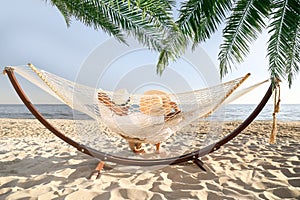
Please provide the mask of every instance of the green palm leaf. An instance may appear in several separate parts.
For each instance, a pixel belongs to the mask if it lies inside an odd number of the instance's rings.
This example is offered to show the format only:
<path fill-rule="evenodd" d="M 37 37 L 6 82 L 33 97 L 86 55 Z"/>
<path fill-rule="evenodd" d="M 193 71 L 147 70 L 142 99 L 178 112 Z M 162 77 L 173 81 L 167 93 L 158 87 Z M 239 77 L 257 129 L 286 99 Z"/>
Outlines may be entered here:
<path fill-rule="evenodd" d="M 165 67 L 169 65 L 169 60 L 173 61 L 179 58 L 185 51 L 189 43 L 189 40 L 193 41 L 193 48 L 199 43 L 209 38 L 211 34 L 215 32 L 221 23 L 225 16 L 226 12 L 230 9 L 231 5 L 231 1 L 229 0 L 203 1 L 205 0 L 192 0 L 184 2 L 181 6 L 179 19 L 176 21 L 177 27 L 174 29 L 170 30 L 167 37 L 164 41 L 166 47 L 161 51 L 157 65 L 157 71 L 160 75 L 165 68 Z"/>
<path fill-rule="evenodd" d="M 66 5 L 63 1 L 57 0 L 52 0 L 51 3 L 54 6 L 56 6 L 63 16 L 65 20 L 68 27 L 69 27 L 71 22 L 71 18 L 70 14 Z M 46 1 L 47 3 L 47 0 Z"/>
<path fill-rule="evenodd" d="M 162 41 L 166 34 L 174 25 L 172 17 L 172 6 L 175 1 L 160 0 L 156 1 L 152 0 L 144 1 L 146 0 L 130 0 L 126 1 L 122 0 L 77 0 L 52 0 L 52 4 L 56 5 L 66 19 L 67 24 L 71 15 L 88 26 L 93 26 L 96 30 L 101 29 L 114 36 L 120 41 L 125 42 L 123 32 L 124 32 L 137 38 L 143 44 L 158 51 L 162 50 L 163 46 Z"/>
<path fill-rule="evenodd" d="M 230 9 L 232 5 L 231 0 L 218 0 L 214 1 L 196 0 L 191 0 L 183 3 L 180 10 L 180 15 L 178 21 L 177 20 L 178 25 L 184 34 L 187 34 L 194 42 L 196 44 L 209 38 L 210 38 L 211 34 L 215 32 L 224 19 L 227 13 Z"/>
<path fill-rule="evenodd" d="M 67 25 L 69 25 L 72 17 L 82 22 L 86 25 L 92 27 L 97 30 L 101 29 L 110 35 L 112 35 L 117 39 L 120 41 L 125 42 L 124 37 L 122 33 L 120 28 L 110 21 L 101 11 L 100 7 L 98 7 L 96 2 L 87 0 L 83 1 L 79 0 L 51 0 L 51 3 L 56 6 L 65 18 Z"/>
<path fill-rule="evenodd" d="M 164 40 L 164 47 L 162 51 L 160 51 L 160 53 L 158 61 L 156 66 L 157 72 L 157 73 L 161 75 L 166 67 L 169 65 L 169 60 L 174 61 L 180 57 L 185 51 L 186 48 L 188 44 L 188 39 L 181 31 L 176 29 L 177 28 L 172 28 L 169 32 L 167 36 Z"/>
<path fill-rule="evenodd" d="M 235 6 L 231 15 L 227 20 L 227 24 L 223 31 L 224 43 L 220 47 L 220 52 L 218 58 L 220 62 L 220 71 L 221 77 L 228 73 L 228 69 L 230 69 L 235 63 L 239 63 L 243 61 L 244 57 L 249 53 L 249 44 L 254 41 L 265 26 L 264 19 L 268 16 L 270 9 L 270 0 L 259 1 L 261 0 L 239 0 Z"/>
<path fill-rule="evenodd" d="M 269 26 L 269 32 L 271 36 L 268 42 L 269 69 L 271 76 L 271 78 L 275 79 L 281 77 L 285 79 L 287 75 L 290 86 L 294 76 L 299 70 L 299 30 L 300 24 L 299 1 L 291 0 L 275 0 L 273 4 L 272 20 Z"/>
<path fill-rule="evenodd" d="M 290 31 L 291 37 L 291 41 L 289 41 L 289 45 L 290 47 L 287 52 L 288 57 L 287 58 L 286 69 L 286 73 L 288 77 L 289 87 L 291 87 L 292 82 L 295 76 L 299 71 L 300 55 L 300 27 L 298 23 L 298 27 L 293 30 Z"/>
<path fill-rule="evenodd" d="M 286 68 L 286 73 L 288 77 L 289 87 L 291 87 L 292 81 L 297 73 L 299 72 L 300 54 L 300 8 L 299 1 L 289 1 L 288 4 L 288 8 L 287 15 L 288 15 L 290 19 L 288 20 L 292 23 L 289 23 L 289 30 L 291 39 L 292 40 L 288 41 L 290 47 L 287 51 L 287 56 L 288 54 Z"/>

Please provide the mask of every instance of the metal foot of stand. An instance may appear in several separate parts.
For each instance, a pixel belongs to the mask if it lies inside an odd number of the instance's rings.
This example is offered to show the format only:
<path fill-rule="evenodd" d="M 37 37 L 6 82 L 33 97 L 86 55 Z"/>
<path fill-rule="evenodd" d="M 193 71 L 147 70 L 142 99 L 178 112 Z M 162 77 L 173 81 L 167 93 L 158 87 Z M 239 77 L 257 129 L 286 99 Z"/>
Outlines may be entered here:
<path fill-rule="evenodd" d="M 202 170 L 206 172 L 207 171 L 204 167 L 204 163 L 198 158 L 197 157 L 194 161 L 195 164 Z"/>
<path fill-rule="evenodd" d="M 91 179 L 92 178 L 95 173 L 96 175 L 96 179 L 99 179 L 101 175 L 101 172 L 104 167 L 104 164 L 106 164 L 102 161 L 100 161 L 97 165 L 96 167 L 91 173 L 88 178 L 89 179 Z"/>

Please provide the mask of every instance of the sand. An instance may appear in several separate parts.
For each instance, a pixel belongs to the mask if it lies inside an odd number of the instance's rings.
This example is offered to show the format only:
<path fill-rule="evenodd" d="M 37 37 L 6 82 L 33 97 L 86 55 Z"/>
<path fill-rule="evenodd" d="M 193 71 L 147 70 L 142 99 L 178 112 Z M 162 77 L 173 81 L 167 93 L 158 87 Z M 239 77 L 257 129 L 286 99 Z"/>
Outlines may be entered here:
<path fill-rule="evenodd" d="M 300 199 L 300 122 L 278 122 L 277 145 L 268 145 L 268 138 L 271 128 L 271 122 L 257 121 L 252 124 L 240 135 L 232 141 L 217 151 L 200 159 L 205 163 L 206 172 L 202 171 L 192 162 L 169 166 L 155 170 L 146 171 L 142 173 L 136 173 L 125 171 L 126 167 L 110 165 L 115 168 L 106 168 L 102 173 L 100 179 L 86 179 L 97 164 L 97 160 L 80 152 L 59 140 L 35 120 L 15 119 L 0 119 L 0 199 L 125 199 L 240 199 Z M 71 135 L 74 128 L 71 121 L 65 120 L 50 120 L 76 140 L 77 135 Z M 230 122 L 223 125 L 223 131 L 233 130 L 240 122 Z M 129 148 L 124 143 L 124 151 Z"/>

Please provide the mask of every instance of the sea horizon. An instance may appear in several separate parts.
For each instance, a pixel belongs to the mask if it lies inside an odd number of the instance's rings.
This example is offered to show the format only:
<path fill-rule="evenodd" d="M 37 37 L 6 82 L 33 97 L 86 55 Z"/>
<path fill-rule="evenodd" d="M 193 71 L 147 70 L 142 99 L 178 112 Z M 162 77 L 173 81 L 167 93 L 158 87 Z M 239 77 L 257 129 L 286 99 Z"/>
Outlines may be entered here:
<path fill-rule="evenodd" d="M 75 119 L 84 120 L 91 119 L 90 117 L 83 113 L 73 110 L 64 104 L 35 104 L 36 108 L 48 119 Z M 220 119 L 224 121 L 238 121 L 243 120 L 249 116 L 251 112 L 256 108 L 256 104 L 229 104 L 222 107 L 217 116 L 212 116 L 211 119 Z M 25 119 L 33 119 L 35 118 L 29 111 L 24 104 L 0 104 L 0 118 Z M 279 113 L 277 115 L 277 121 L 300 121 L 300 104 L 281 104 Z M 256 120 L 262 120 L 267 121 L 272 120 L 273 108 L 273 104 L 267 104 L 263 109 L 259 115 L 257 116 Z"/>

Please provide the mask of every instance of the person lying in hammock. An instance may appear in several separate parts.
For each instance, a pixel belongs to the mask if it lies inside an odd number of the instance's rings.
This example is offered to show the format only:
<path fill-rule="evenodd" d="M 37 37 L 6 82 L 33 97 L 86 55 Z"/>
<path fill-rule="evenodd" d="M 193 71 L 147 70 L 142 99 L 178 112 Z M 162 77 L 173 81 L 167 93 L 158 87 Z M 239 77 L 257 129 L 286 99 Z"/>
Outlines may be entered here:
<path fill-rule="evenodd" d="M 128 106 L 128 102 L 131 100 L 129 98 L 126 103 L 122 104 L 117 104 L 111 100 L 111 99 L 106 93 L 102 92 L 98 92 L 98 100 L 107 107 L 115 113 L 120 116 L 123 116 L 128 115 L 128 111 L 130 106 Z"/>
<path fill-rule="evenodd" d="M 171 100 L 167 93 L 157 90 L 149 90 L 144 93 L 140 98 L 139 107 L 141 113 L 152 116 L 164 116 L 164 120 L 165 122 L 171 119 L 181 112 L 181 111 L 175 102 L 171 101 Z M 117 104 L 104 92 L 98 92 L 98 100 L 108 108 L 116 114 L 120 116 L 124 116 L 128 115 L 129 111 L 129 107 L 128 103 L 130 100 L 129 98 L 126 103 L 121 105 Z M 142 142 L 138 142 L 138 140 L 121 135 L 125 139 L 128 141 L 130 149 L 135 153 L 146 153 L 142 148 Z M 156 143 L 156 152 L 159 153 L 160 143 Z"/>

